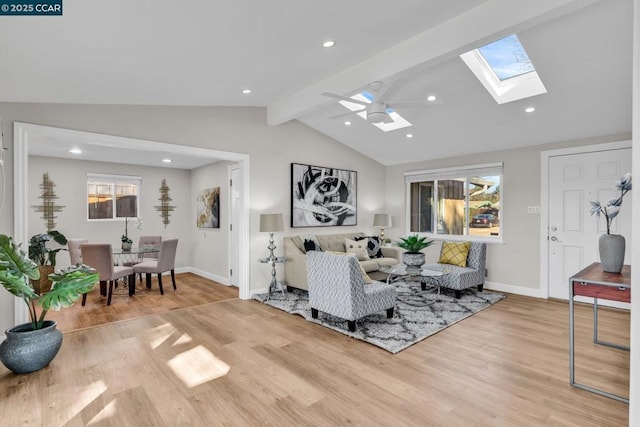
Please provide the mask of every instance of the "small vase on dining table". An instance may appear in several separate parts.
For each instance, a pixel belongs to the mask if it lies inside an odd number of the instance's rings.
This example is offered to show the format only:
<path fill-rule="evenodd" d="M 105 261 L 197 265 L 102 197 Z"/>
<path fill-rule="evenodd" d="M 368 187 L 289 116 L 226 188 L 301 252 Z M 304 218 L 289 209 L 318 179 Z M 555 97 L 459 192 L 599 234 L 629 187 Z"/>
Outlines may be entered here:
<path fill-rule="evenodd" d="M 624 236 L 615 234 L 602 234 L 599 239 L 599 246 L 600 260 L 603 271 L 617 274 L 621 272 L 624 263 L 625 251 L 625 240 Z"/>
<path fill-rule="evenodd" d="M 132 248 L 132 242 L 130 241 L 123 241 L 122 244 L 122 250 L 125 251 L 130 251 Z"/>

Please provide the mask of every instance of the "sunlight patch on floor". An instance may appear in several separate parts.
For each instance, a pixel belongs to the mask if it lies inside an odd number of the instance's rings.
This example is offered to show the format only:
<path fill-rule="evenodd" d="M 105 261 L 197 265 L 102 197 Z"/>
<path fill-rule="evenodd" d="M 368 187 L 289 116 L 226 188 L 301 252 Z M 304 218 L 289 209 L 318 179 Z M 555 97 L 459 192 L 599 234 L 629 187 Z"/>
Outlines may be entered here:
<path fill-rule="evenodd" d="M 87 426 L 96 425 L 101 423 L 114 416 L 117 410 L 116 400 L 113 400 L 107 404 L 100 412 L 87 423 Z"/>
<path fill-rule="evenodd" d="M 177 355 L 167 362 L 167 364 L 177 377 L 189 388 L 195 387 L 225 375 L 229 372 L 230 368 L 226 363 L 219 359 L 203 346 L 199 345 L 191 349 Z"/>
<path fill-rule="evenodd" d="M 101 380 L 92 383 L 78 393 L 76 402 L 74 403 L 71 411 L 70 412 L 74 414 L 73 417 L 77 416 L 79 414 L 88 406 L 89 406 L 104 393 L 107 389 L 105 382 Z"/>
<path fill-rule="evenodd" d="M 173 345 L 174 347 L 177 346 L 184 344 L 190 343 L 192 341 L 192 337 L 187 334 L 184 334 L 176 340 Z"/>
<path fill-rule="evenodd" d="M 151 329 L 147 332 L 147 336 L 151 349 L 156 349 L 172 336 L 176 331 L 175 327 L 170 323 L 165 323 L 163 324 Z"/>

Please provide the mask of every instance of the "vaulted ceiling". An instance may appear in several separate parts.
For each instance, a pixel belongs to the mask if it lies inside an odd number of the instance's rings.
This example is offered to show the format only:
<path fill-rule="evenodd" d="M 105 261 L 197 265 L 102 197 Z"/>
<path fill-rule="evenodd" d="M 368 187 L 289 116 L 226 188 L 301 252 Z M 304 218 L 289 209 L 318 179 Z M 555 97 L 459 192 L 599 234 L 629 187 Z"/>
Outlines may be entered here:
<path fill-rule="evenodd" d="M 296 119 L 382 163 L 392 164 L 611 134 L 631 132 L 632 0 L 472 0 L 322 1 L 308 2 L 287 0 L 162 2 L 111 0 L 67 1 L 62 17 L 0 17 L 0 102 L 30 102 L 155 105 L 266 106 L 271 126 Z M 499 106 L 460 59 L 459 54 L 516 32 L 549 93 Z M 400 75 L 409 78 L 393 95 L 391 101 L 422 101 L 431 93 L 443 101 L 441 105 L 396 109 L 413 124 L 411 128 L 384 133 L 356 115 L 349 119 L 352 126 L 345 126 L 344 119 L 330 119 L 348 110 L 320 93 L 327 91 L 350 96 L 365 89 L 374 80 L 389 85 Z M 322 48 L 324 40 L 336 40 L 334 48 Z M 528 105 L 537 108 L 533 114 L 523 112 Z M 251 94 L 240 93 L 249 87 Z"/>

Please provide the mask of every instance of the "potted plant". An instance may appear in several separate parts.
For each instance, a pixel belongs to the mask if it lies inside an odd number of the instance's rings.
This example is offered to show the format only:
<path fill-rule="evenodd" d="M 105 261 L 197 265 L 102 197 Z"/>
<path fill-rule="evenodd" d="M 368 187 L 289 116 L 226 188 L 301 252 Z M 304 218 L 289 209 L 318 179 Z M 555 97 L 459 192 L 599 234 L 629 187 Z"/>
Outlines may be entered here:
<path fill-rule="evenodd" d="M 403 262 L 407 267 L 407 269 L 419 270 L 425 262 L 425 254 L 420 251 L 434 243 L 433 239 L 428 241 L 426 237 L 419 237 L 416 233 L 415 235 L 411 235 L 405 238 L 400 238 L 397 243 L 397 246 L 407 251 L 401 255 Z"/>
<path fill-rule="evenodd" d="M 47 366 L 56 355 L 62 343 L 62 335 L 55 321 L 45 320 L 47 312 L 71 306 L 81 295 L 90 291 L 99 279 L 98 273 L 93 269 L 85 265 L 77 265 L 50 275 L 53 284 L 50 291 L 39 296 L 32 286 L 30 279 L 35 280 L 40 278 L 40 272 L 36 263 L 28 257 L 26 252 L 8 236 L 0 233 L 0 284 L 12 294 L 24 300 L 28 307 L 31 321 L 11 328 L 5 332 L 7 339 L 0 344 L 0 360 L 9 369 L 15 373 L 26 373 L 35 371 Z M 41 309 L 39 315 L 38 305 Z"/>
<path fill-rule="evenodd" d="M 52 240 L 60 245 L 67 245 L 67 239 L 63 234 L 54 230 L 32 236 L 29 242 L 29 258 L 36 263 L 40 272 L 40 279 L 33 280 L 33 286 L 37 294 L 46 293 L 51 287 L 51 281 L 47 277 L 55 271 L 56 261 L 56 256 L 60 250 L 66 250 L 62 247 L 53 249 L 47 247 L 47 243 Z"/>
<path fill-rule="evenodd" d="M 632 189 L 632 177 L 630 173 L 626 173 L 623 177 L 614 183 L 614 188 L 619 192 L 619 196 L 613 198 L 608 201 L 607 205 L 603 206 L 599 201 L 591 201 L 591 214 L 600 217 L 601 213 L 605 218 L 606 222 L 606 234 L 601 235 L 599 239 L 599 250 L 601 265 L 604 272 L 620 273 L 624 264 L 625 250 L 626 242 L 624 236 L 610 233 L 612 220 L 619 214 L 624 196 Z"/>

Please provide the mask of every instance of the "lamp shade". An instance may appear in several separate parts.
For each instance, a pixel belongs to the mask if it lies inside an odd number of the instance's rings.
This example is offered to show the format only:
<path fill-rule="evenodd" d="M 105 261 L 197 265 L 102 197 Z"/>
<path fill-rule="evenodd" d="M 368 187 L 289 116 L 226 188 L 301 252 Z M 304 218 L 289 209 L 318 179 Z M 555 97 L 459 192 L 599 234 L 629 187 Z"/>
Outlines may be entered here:
<path fill-rule="evenodd" d="M 260 232 L 267 232 L 271 233 L 284 230 L 283 222 L 283 218 L 281 213 L 273 213 L 271 214 L 260 214 Z"/>
<path fill-rule="evenodd" d="M 381 213 L 375 213 L 374 216 L 373 226 L 376 227 L 387 228 L 391 227 L 391 217 L 389 214 Z"/>

